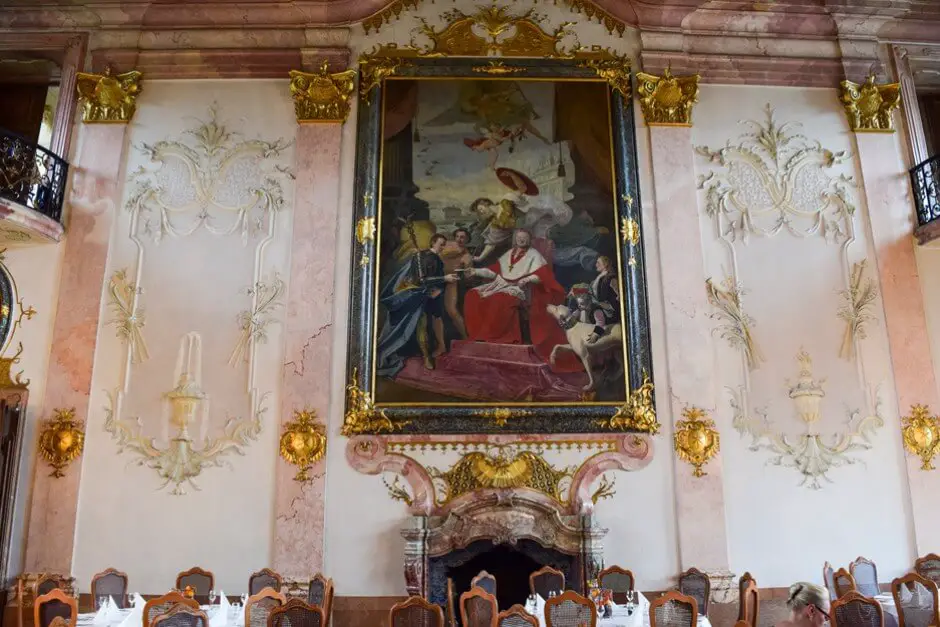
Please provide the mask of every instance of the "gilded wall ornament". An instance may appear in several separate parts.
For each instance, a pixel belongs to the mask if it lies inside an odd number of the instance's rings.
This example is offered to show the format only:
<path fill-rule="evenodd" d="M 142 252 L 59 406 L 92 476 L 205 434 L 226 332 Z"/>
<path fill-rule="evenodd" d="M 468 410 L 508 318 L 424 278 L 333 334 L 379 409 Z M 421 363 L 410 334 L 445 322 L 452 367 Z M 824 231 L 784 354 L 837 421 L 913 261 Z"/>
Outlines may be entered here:
<path fill-rule="evenodd" d="M 856 348 L 858 341 L 867 337 L 866 325 L 876 319 L 871 310 L 876 303 L 878 294 L 877 286 L 872 278 L 863 278 L 867 263 L 867 259 L 853 264 L 849 287 L 839 293 L 843 301 L 837 316 L 845 322 L 845 331 L 840 349 L 839 356 L 850 361 L 856 359 Z"/>
<path fill-rule="evenodd" d="M 182 338 L 177 361 L 176 385 L 163 396 L 170 410 L 170 427 L 176 431 L 164 446 L 160 447 L 155 439 L 144 434 L 141 429 L 140 419 L 120 419 L 120 393 L 117 399 L 112 397 L 106 411 L 105 430 L 117 440 L 119 452 L 130 451 L 137 456 L 137 464 L 154 469 L 163 482 L 159 489 L 172 485 L 171 494 L 185 495 L 184 483 L 198 489 L 194 481 L 206 468 L 223 466 L 228 454 L 244 454 L 244 447 L 260 435 L 265 408 L 264 403 L 266 396 L 257 399 L 252 396 L 253 410 L 249 418 L 230 418 L 226 423 L 223 435 L 217 438 L 206 437 L 198 449 L 188 429 L 208 415 L 209 396 L 202 388 L 201 376 L 202 354 L 200 334 L 191 332 Z"/>
<path fill-rule="evenodd" d="M 284 425 L 279 447 L 281 457 L 290 464 L 297 466 L 299 470 L 294 480 L 303 483 L 312 479 L 308 474 L 312 466 L 322 458 L 326 452 L 327 440 L 324 424 L 318 420 L 317 413 L 313 410 L 294 411 L 294 419 Z"/>
<path fill-rule="evenodd" d="M 499 76 L 523 73 L 526 73 L 526 68 L 520 67 L 511 67 L 500 61 L 491 61 L 485 65 L 475 66 L 472 69 L 474 72 Z"/>
<path fill-rule="evenodd" d="M 370 394 L 358 386 L 358 370 L 354 368 L 349 383 L 346 387 L 346 410 L 343 426 L 341 430 L 342 435 L 349 437 L 356 435 L 367 434 L 392 433 L 408 423 L 402 422 L 392 422 L 382 410 L 375 408 Z"/>
<path fill-rule="evenodd" d="M 800 125 L 793 123 L 777 124 L 772 107 L 766 105 L 766 123 L 746 122 L 753 131 L 740 137 L 737 144 L 728 144 L 717 151 L 703 146 L 696 147 L 696 152 L 723 168 L 700 177 L 698 187 L 705 190 L 705 210 L 707 215 L 716 219 L 720 236 L 733 242 L 740 238 L 745 243 L 753 236 L 773 236 L 783 230 L 797 237 L 821 235 L 829 242 L 843 244 L 848 237 L 855 208 L 847 196 L 847 188 L 855 182 L 845 175 L 835 176 L 830 173 L 832 167 L 849 159 L 845 152 L 833 152 L 794 131 Z"/>
<path fill-rule="evenodd" d="M 141 72 L 134 71 L 113 75 L 110 66 L 104 74 L 78 73 L 76 86 L 83 113 L 83 123 L 129 123 L 136 109 L 136 100 L 141 91 L 140 80 L 142 76 Z"/>
<path fill-rule="evenodd" d="M 602 475 L 597 487 L 591 496 L 592 503 L 596 505 L 601 500 L 611 498 L 616 494 L 615 485 L 615 479 L 608 479 L 607 474 Z"/>
<path fill-rule="evenodd" d="M 108 290 L 109 304 L 115 317 L 106 323 L 116 325 L 117 335 L 129 345 L 132 364 L 138 364 L 149 359 L 149 353 L 142 331 L 146 320 L 144 308 L 137 302 L 140 291 L 128 278 L 126 268 L 114 272 L 108 283 Z"/>
<path fill-rule="evenodd" d="M 709 419 L 703 409 L 696 407 L 687 407 L 682 412 L 683 420 L 676 421 L 674 437 L 674 448 L 678 457 L 694 467 L 693 476 L 699 478 L 706 474 L 701 467 L 718 454 L 720 447 L 720 437 L 713 420 Z"/>
<path fill-rule="evenodd" d="M 871 73 L 861 85 L 844 79 L 840 84 L 840 98 L 844 107 L 851 129 L 856 132 L 894 132 L 893 111 L 901 105 L 900 83 L 882 84 L 875 84 L 875 73 Z"/>
<path fill-rule="evenodd" d="M 637 431 L 656 435 L 659 431 L 661 426 L 657 419 L 653 401 L 653 383 L 645 372 L 643 383 L 638 389 L 632 391 L 626 404 L 620 407 L 612 418 L 598 422 L 603 428 L 620 431 Z"/>
<path fill-rule="evenodd" d="M 492 421 L 498 427 L 502 427 L 506 425 L 508 421 L 514 418 L 519 418 L 532 415 L 531 411 L 519 408 L 493 408 L 479 411 L 475 413 L 482 418 Z"/>
<path fill-rule="evenodd" d="M 46 423 L 39 435 L 39 451 L 42 457 L 53 469 L 49 476 L 59 478 L 64 476 L 63 470 L 82 454 L 84 442 L 84 425 L 75 419 L 75 409 L 58 409 L 54 410 L 54 417 Z"/>
<path fill-rule="evenodd" d="M 776 431 L 765 410 L 755 410 L 760 417 L 756 419 L 747 416 L 746 388 L 732 393 L 731 405 L 734 412 L 733 427 L 742 435 L 749 435 L 752 439 L 751 450 L 767 450 L 776 455 L 768 462 L 776 465 L 795 468 L 804 476 L 800 485 L 820 490 L 823 480 L 831 482 L 828 473 L 833 468 L 858 463 L 858 459 L 849 454 L 854 452 L 869 449 L 876 430 L 884 425 L 884 420 L 880 414 L 880 406 L 876 404 L 874 411 L 871 415 L 860 418 L 861 411 L 849 409 L 848 430 L 825 437 L 818 432 L 815 426 L 821 419 L 821 402 L 825 396 L 824 379 L 817 379 L 814 374 L 812 360 L 809 354 L 801 350 L 797 357 L 800 366 L 798 381 L 788 385 L 788 395 L 793 403 L 796 415 L 805 424 L 805 432 L 794 440 L 786 434 Z"/>
<path fill-rule="evenodd" d="M 744 355 L 748 368 L 752 370 L 758 369 L 765 359 L 759 348 L 752 332 L 754 324 L 754 319 L 743 311 L 741 299 L 745 292 L 742 286 L 738 285 L 730 278 L 726 279 L 719 288 L 710 278 L 705 281 L 709 302 L 717 310 L 709 315 L 721 323 L 713 330 L 721 337 L 727 341 L 731 347 L 740 349 Z"/>
<path fill-rule="evenodd" d="M 637 72 L 638 96 L 647 126 L 691 126 L 692 109 L 698 100 L 700 75 L 696 74 L 687 76 L 673 76 L 668 66 L 661 77 L 642 72 Z"/>
<path fill-rule="evenodd" d="M 926 471 L 935 470 L 932 460 L 938 454 L 940 447 L 940 418 L 936 415 L 931 415 L 928 407 L 920 404 L 912 406 L 909 415 L 902 417 L 902 433 L 904 446 L 911 453 L 921 458 L 922 462 L 921 469 Z"/>
<path fill-rule="evenodd" d="M 30 379 L 21 379 L 25 371 L 20 370 L 14 376 L 12 372 L 14 366 L 20 362 L 20 357 L 23 352 L 23 345 L 19 342 L 17 352 L 11 357 L 0 358 L 0 388 L 16 388 L 27 389 L 31 381 Z"/>
<path fill-rule="evenodd" d="M 18 343 L 16 353 L 11 357 L 6 356 L 8 350 L 12 344 L 16 333 L 21 328 L 24 317 L 29 321 L 38 312 L 31 306 L 25 306 L 19 294 L 16 283 L 9 269 L 4 262 L 5 249 L 0 249 L 0 388 L 16 388 L 25 389 L 29 387 L 30 379 L 22 380 L 23 370 L 13 375 L 12 371 L 15 365 L 19 364 L 23 349 L 22 342 Z"/>
<path fill-rule="evenodd" d="M 349 99 L 355 89 L 355 80 L 356 70 L 352 69 L 336 73 L 330 73 L 328 61 L 324 60 L 317 73 L 307 73 L 295 70 L 290 71 L 290 90 L 294 102 L 297 121 L 301 123 L 345 123 L 350 111 Z"/>
<path fill-rule="evenodd" d="M 530 488 L 539 491 L 560 502 L 564 502 L 562 480 L 572 478 L 575 468 L 556 469 L 541 456 L 531 451 L 516 451 L 512 445 L 492 446 L 490 452 L 473 452 L 465 454 L 446 472 L 428 466 L 427 471 L 434 481 L 437 498 L 437 505 L 442 506 L 465 494 L 484 489 Z"/>
<path fill-rule="evenodd" d="M 364 245 L 367 242 L 374 241 L 376 233 L 376 223 L 374 217 L 370 217 L 366 218 L 362 218 L 357 222 L 355 235 L 357 240 L 360 245 Z"/>
<path fill-rule="evenodd" d="M 283 306 L 281 298 L 286 287 L 280 277 L 276 276 L 271 282 L 265 282 L 259 281 L 246 291 L 252 300 L 251 308 L 238 313 L 237 320 L 240 331 L 239 337 L 228 361 L 230 366 L 235 366 L 243 359 L 247 361 L 249 350 L 252 346 L 267 341 L 267 328 L 275 319 L 272 314 Z"/>
<path fill-rule="evenodd" d="M 637 246 L 640 239 L 640 231 L 638 222 L 635 219 L 623 217 L 621 221 L 621 236 L 624 243 L 629 243 L 633 246 Z"/>

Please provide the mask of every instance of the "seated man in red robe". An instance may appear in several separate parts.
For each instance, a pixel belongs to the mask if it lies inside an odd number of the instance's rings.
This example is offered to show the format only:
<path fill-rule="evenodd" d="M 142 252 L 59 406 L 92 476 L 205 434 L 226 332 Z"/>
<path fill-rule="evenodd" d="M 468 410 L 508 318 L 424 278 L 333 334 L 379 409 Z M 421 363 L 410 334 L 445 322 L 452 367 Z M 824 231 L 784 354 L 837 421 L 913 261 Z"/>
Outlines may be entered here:
<path fill-rule="evenodd" d="M 467 273 L 490 281 L 467 292 L 464 305 L 464 314 L 469 340 L 517 345 L 523 343 L 520 315 L 523 308 L 527 309 L 531 342 L 537 355 L 547 363 L 554 345 L 567 343 L 564 332 L 556 321 L 546 310 L 546 306 L 565 302 L 565 291 L 555 278 L 550 266 L 539 252 L 531 247 L 531 235 L 525 229 L 514 232 L 514 246 L 489 267 L 471 270 Z M 558 363 L 555 370 L 576 370 L 576 364 Z"/>

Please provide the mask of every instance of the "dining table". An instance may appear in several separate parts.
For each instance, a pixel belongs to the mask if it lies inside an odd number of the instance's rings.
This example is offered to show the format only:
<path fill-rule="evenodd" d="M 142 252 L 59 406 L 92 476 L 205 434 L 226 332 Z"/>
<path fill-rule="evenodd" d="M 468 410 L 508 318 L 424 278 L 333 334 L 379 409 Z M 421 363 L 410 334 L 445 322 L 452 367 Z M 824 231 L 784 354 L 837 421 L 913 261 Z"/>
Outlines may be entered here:
<path fill-rule="evenodd" d="M 142 608 L 131 607 L 120 609 L 116 608 L 95 619 L 99 616 L 96 612 L 78 614 L 76 627 L 140 627 L 142 623 Z M 222 604 L 206 605 L 201 605 L 200 609 L 208 615 L 210 622 L 210 627 L 244 627 L 244 609 L 239 603 L 226 603 L 224 619 L 222 615 Z"/>

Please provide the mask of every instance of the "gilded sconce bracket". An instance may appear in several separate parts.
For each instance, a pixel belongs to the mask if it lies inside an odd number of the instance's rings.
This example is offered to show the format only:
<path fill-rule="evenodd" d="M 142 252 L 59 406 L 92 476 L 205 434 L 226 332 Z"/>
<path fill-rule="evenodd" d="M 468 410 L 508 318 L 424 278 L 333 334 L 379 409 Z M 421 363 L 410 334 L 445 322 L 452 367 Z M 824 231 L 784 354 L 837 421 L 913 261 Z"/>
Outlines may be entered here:
<path fill-rule="evenodd" d="M 924 405 L 913 405 L 908 416 L 902 417 L 902 433 L 904 446 L 911 453 L 920 457 L 922 461 L 921 469 L 927 471 L 935 469 L 932 461 L 940 448 L 940 418 L 936 415 L 931 415 L 928 407 Z"/>
<path fill-rule="evenodd" d="M 881 84 L 875 84 L 875 76 L 872 71 L 863 84 L 858 84 L 851 81 L 845 80 L 840 83 L 840 99 L 844 107 L 851 129 L 856 132 L 876 132 L 891 133 L 895 131 L 892 112 L 900 106 L 902 100 L 899 83 Z"/>
<path fill-rule="evenodd" d="M 294 411 L 294 420 L 285 424 L 279 445 L 280 456 L 286 461 L 300 469 L 294 480 L 303 483 L 313 479 L 308 474 L 312 466 L 326 455 L 327 439 L 323 423 L 318 420 L 316 411 L 306 409 L 302 411 Z"/>
<path fill-rule="evenodd" d="M 657 419 L 653 401 L 653 384 L 648 375 L 644 373 L 643 385 L 631 392 L 628 402 L 619 408 L 613 417 L 598 422 L 602 427 L 610 430 L 625 431 L 636 431 L 656 435 L 659 431 L 661 426 Z"/>
<path fill-rule="evenodd" d="M 128 123 L 134 115 L 136 108 L 136 100 L 141 91 L 140 80 L 143 73 L 134 71 L 113 75 L 110 66 L 104 74 L 78 73 L 76 86 L 83 113 L 83 123 Z"/>
<path fill-rule="evenodd" d="M 691 126 L 692 107 L 698 100 L 700 75 L 696 74 L 676 77 L 672 75 L 671 70 L 668 66 L 661 77 L 642 72 L 637 73 L 638 95 L 645 119 L 648 126 Z"/>
<path fill-rule="evenodd" d="M 689 407 L 682 411 L 683 420 L 677 421 L 674 436 L 674 446 L 677 456 L 694 467 L 693 476 L 698 478 L 706 474 L 701 467 L 714 457 L 720 451 L 720 439 L 713 420 L 709 419 L 703 409 L 696 407 Z"/>
<path fill-rule="evenodd" d="M 330 73 L 328 61 L 324 60 L 318 72 L 310 73 L 294 70 L 289 73 L 291 79 L 290 90 L 294 101 L 296 118 L 299 123 L 345 123 L 350 111 L 349 99 L 355 89 L 355 79 L 356 71 L 351 69 L 336 73 Z"/>
<path fill-rule="evenodd" d="M 39 437 L 39 453 L 52 468 L 51 477 L 60 478 L 64 476 L 63 469 L 80 456 L 83 450 L 84 438 L 83 424 L 75 420 L 75 408 L 69 409 L 54 409 L 54 417 L 46 423 Z"/>

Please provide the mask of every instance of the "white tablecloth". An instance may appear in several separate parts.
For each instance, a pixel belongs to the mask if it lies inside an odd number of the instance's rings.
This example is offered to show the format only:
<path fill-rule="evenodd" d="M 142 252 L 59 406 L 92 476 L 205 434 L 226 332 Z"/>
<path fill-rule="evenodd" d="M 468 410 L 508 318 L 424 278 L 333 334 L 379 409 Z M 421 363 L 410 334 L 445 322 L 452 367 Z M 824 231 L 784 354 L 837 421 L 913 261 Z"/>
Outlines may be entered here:
<path fill-rule="evenodd" d="M 933 613 L 930 608 L 908 607 L 905 601 L 905 621 L 906 627 L 927 627 L 933 624 Z M 892 595 L 888 594 L 883 594 L 875 597 L 883 609 L 884 621 L 884 627 L 897 627 L 899 623 L 898 612 Z"/>
<path fill-rule="evenodd" d="M 635 609 L 632 615 L 628 615 L 626 609 L 622 607 L 616 608 L 612 617 L 608 618 L 599 618 L 597 622 L 597 627 L 650 627 L 650 619 L 648 610 L 642 613 L 639 609 Z M 699 616 L 698 619 L 697 627 L 711 627 L 709 619 L 704 616 Z M 544 612 L 536 618 L 538 618 L 541 627 L 545 627 L 546 623 Z"/>
<path fill-rule="evenodd" d="M 226 625 L 228 627 L 244 627 L 244 609 L 230 604 Z M 76 627 L 93 627 L 95 613 L 88 613 L 86 614 L 79 614 Z M 118 611 L 119 616 L 115 620 L 108 623 L 107 627 L 116 627 L 133 611 L 129 608 Z M 219 605 L 201 606 L 201 610 L 205 612 L 211 620 L 219 609 Z M 138 627 L 136 624 L 128 627 Z"/>

